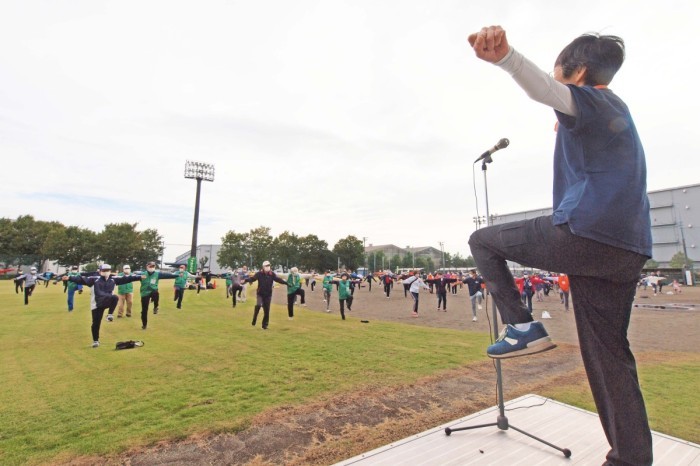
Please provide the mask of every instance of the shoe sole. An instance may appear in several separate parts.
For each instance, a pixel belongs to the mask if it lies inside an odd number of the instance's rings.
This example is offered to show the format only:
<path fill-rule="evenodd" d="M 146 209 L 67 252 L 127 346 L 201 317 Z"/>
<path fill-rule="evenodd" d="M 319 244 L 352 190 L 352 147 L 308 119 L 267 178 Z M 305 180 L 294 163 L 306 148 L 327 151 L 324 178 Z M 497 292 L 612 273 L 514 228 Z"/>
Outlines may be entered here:
<path fill-rule="evenodd" d="M 553 349 L 558 346 L 550 341 L 541 342 L 533 346 L 527 347 L 523 349 L 506 353 L 499 355 L 492 355 L 487 353 L 487 356 L 493 359 L 506 359 L 530 355 L 545 352 Z"/>

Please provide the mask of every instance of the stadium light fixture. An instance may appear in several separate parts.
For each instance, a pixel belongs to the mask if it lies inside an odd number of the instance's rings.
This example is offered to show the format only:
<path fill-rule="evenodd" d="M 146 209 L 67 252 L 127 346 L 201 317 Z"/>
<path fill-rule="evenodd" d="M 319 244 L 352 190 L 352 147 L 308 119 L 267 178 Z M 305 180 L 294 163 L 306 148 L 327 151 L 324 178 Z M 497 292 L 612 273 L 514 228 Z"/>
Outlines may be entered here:
<path fill-rule="evenodd" d="M 187 160 L 185 166 L 184 177 L 188 179 L 197 179 L 194 219 L 193 224 L 193 231 L 191 249 L 191 253 L 188 262 L 188 272 L 194 274 L 197 270 L 197 260 L 196 255 L 199 213 L 201 186 L 202 180 L 214 182 L 215 169 L 214 165 L 205 163 Z"/>

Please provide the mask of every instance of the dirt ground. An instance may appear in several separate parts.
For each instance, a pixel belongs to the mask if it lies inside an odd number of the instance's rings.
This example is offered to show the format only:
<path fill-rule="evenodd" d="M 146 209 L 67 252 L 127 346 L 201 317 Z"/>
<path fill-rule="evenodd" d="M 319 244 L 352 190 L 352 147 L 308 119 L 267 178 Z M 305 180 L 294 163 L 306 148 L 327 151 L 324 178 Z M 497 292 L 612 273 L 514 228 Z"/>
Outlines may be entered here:
<path fill-rule="evenodd" d="M 258 416 L 249 428 L 237 434 L 204 435 L 176 442 L 164 442 L 155 446 L 109 458 L 82 458 L 68 463 L 73 465 L 112 464 L 138 465 L 283 464 L 294 465 L 331 464 L 497 404 L 493 363 L 485 357 L 483 362 L 475 367 L 457 370 L 399 388 L 370 387 L 362 392 L 300 407 L 275 409 Z M 542 320 L 559 348 L 545 353 L 502 363 L 504 379 L 509 381 L 503 397 L 508 400 L 553 384 L 586 383 L 578 348 L 573 312 L 565 312 L 558 296 L 553 293 L 542 302 L 533 302 L 535 317 L 540 318 L 542 311 L 548 311 L 552 319 Z M 681 295 L 653 294 L 651 289 L 638 291 L 628 337 L 639 360 L 647 352 L 664 351 L 695 352 L 694 340 L 698 333 L 700 312 L 700 288 L 684 288 Z M 488 332 L 492 328 L 487 319 L 491 309 L 478 311 L 478 322 L 472 322 L 466 286 L 455 295 L 448 295 L 448 312 L 437 312 L 437 296 L 421 292 L 419 318 L 411 317 L 412 298 L 404 296 L 402 285 L 395 285 L 389 300 L 376 284 L 371 291 L 366 286 L 356 291 L 350 318 L 372 321 L 383 320 L 411 324 Z M 295 311 L 298 320 L 307 312 L 324 312 L 325 306 L 319 286 L 314 293 L 307 287 L 307 307 L 298 307 Z M 286 305 L 286 297 L 282 289 L 276 289 L 274 302 Z M 276 319 L 287 319 L 285 314 L 272 312 L 271 332 Z M 331 302 L 332 312 L 339 318 L 338 301 Z"/>

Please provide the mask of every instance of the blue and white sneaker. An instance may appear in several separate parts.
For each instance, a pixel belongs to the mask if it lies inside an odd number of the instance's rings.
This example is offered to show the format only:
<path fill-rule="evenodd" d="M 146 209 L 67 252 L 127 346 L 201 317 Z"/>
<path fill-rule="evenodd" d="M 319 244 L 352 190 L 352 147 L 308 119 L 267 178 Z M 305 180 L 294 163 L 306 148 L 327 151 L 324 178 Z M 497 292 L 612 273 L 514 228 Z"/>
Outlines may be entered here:
<path fill-rule="evenodd" d="M 512 325 L 508 324 L 501 334 L 496 342 L 487 348 L 487 355 L 492 358 L 501 359 L 516 357 L 543 352 L 557 347 L 552 341 L 544 327 L 540 322 L 532 322 L 528 331 L 521 331 L 517 329 Z"/>

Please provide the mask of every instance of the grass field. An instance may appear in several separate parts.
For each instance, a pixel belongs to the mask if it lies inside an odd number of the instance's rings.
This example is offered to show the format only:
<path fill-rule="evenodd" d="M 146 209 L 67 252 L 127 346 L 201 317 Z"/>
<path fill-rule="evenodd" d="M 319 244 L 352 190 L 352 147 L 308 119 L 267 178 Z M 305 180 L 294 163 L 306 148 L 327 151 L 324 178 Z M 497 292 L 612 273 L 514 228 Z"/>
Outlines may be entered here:
<path fill-rule="evenodd" d="M 244 430 L 254 415 L 280 405 L 298 405 L 379 384 L 383 386 L 407 384 L 425 376 L 484 360 L 484 348 L 490 338 L 483 334 L 374 321 L 366 326 L 357 319 L 340 320 L 337 316 L 303 310 L 294 322 L 287 321 L 285 309 L 273 305 L 270 331 L 250 326 L 252 299 L 232 310 L 221 289 L 186 293 L 183 311 L 175 310 L 169 284 L 161 282 L 161 313 L 149 316 L 149 330 L 141 331 L 138 305 L 132 317 L 102 323 L 101 348 L 91 349 L 89 291 L 76 297 L 76 310 L 68 314 L 61 285 L 39 286 L 27 307 L 10 282 L 1 281 L 0 378 L 4 383 L 0 395 L 0 464 L 18 464 L 68 460 L 74 456 L 112 454 L 132 447 L 151 444 L 159 440 L 183 438 L 196 433 Z M 640 373 L 649 405 L 652 428 L 696 442 L 700 439 L 696 390 L 700 372 L 696 357 L 659 356 L 640 361 Z M 593 410 L 587 387 L 555 387 L 544 395 Z M 145 347 L 114 352 L 117 340 L 144 339 Z"/>
<path fill-rule="evenodd" d="M 68 314 L 61 285 L 39 286 L 27 307 L 9 282 L 0 282 L 0 301 L 3 314 L 0 330 L 1 378 L 5 383 L 0 395 L 0 464 L 39 462 L 76 455 L 112 453 L 165 438 L 181 438 L 196 432 L 233 431 L 244 428 L 252 416 L 273 406 L 299 404 L 381 381 L 382 385 L 399 384 L 482 358 L 487 336 L 479 334 L 465 340 L 463 332 L 378 323 L 367 326 L 354 319 L 345 320 L 308 311 L 291 323 L 286 317 L 286 309 L 273 307 L 270 331 L 250 326 L 251 300 L 233 310 L 220 289 L 186 294 L 183 311 L 174 310 L 169 286 L 162 285 L 161 313 L 149 316 L 149 329 L 142 332 L 139 315 L 102 323 L 101 348 L 91 349 L 89 294 L 76 295 L 76 309 Z M 145 347 L 122 351 L 113 351 L 117 340 L 144 339 Z"/>

